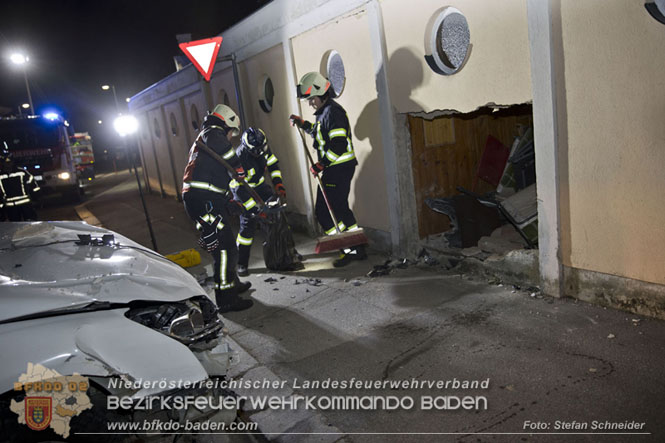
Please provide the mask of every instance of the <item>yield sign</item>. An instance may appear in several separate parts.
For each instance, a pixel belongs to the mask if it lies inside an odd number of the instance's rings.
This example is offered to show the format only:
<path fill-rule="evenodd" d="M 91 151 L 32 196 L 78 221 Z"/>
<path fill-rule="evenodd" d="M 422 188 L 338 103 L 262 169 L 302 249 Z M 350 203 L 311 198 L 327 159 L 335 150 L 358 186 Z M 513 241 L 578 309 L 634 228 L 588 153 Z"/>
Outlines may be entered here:
<path fill-rule="evenodd" d="M 222 36 L 178 44 L 180 48 L 203 76 L 206 81 L 210 81 L 211 74 L 214 68 L 216 58 L 222 41 Z"/>

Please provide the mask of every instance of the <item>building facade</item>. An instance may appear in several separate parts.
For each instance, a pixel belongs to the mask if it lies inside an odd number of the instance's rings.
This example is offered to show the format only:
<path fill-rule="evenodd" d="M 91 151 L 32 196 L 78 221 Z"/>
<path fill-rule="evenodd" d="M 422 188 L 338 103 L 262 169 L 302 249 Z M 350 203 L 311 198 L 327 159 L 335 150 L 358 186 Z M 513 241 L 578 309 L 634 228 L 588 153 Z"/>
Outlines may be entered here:
<path fill-rule="evenodd" d="M 287 120 L 291 113 L 313 120 L 312 111 L 296 97 L 295 84 L 304 73 L 316 70 L 330 77 L 350 120 L 358 163 L 350 200 L 355 213 L 374 245 L 403 256 L 416 253 L 430 236 L 449 228 L 448 221 L 427 208 L 425 198 L 454 195 L 457 186 L 471 188 L 487 135 L 493 135 L 508 147 L 523 126 L 533 126 L 534 137 L 539 230 L 538 234 L 541 289 L 551 296 L 570 296 L 662 318 L 665 308 L 665 206 L 660 195 L 665 186 L 665 126 L 660 121 L 664 105 L 665 28 L 646 11 L 643 2 L 619 0 L 505 0 L 497 3 L 480 0 L 418 0 L 409 5 L 397 0 L 275 0 L 225 32 L 211 82 L 205 82 L 191 64 L 131 98 L 129 106 L 142 123 L 139 138 L 144 169 L 151 191 L 177 199 L 188 151 L 207 110 L 222 102 L 243 113 L 243 126 L 259 126 L 266 132 L 272 150 L 279 158 L 296 224 L 314 228 L 313 205 L 316 184 L 310 177 L 301 140 Z M 477 191 L 491 190 L 481 184 Z"/>

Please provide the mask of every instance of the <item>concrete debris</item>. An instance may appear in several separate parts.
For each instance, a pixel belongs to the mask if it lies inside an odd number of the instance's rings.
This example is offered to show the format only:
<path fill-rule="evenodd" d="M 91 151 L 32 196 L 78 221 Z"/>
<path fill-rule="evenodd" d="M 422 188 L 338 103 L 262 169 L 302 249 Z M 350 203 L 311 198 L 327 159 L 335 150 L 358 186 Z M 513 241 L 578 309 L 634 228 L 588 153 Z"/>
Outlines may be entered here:
<path fill-rule="evenodd" d="M 270 277 L 264 280 L 264 282 L 268 283 L 272 283 L 277 282 L 277 279 L 273 278 L 274 277 Z"/>
<path fill-rule="evenodd" d="M 611 333 L 606 337 L 609 339 L 614 339 L 615 337 L 615 335 Z"/>
<path fill-rule="evenodd" d="M 597 369 L 595 368 L 589 368 L 589 372 L 593 373 L 597 372 Z"/>
<path fill-rule="evenodd" d="M 461 250 L 461 253 L 466 257 L 473 257 L 482 254 L 483 251 L 477 246 L 472 246 L 474 247 L 465 248 Z"/>
<path fill-rule="evenodd" d="M 376 277 L 387 275 L 391 272 L 392 269 L 390 268 L 385 264 L 381 265 L 375 265 L 372 270 L 367 273 L 367 276 L 371 278 Z"/>
<path fill-rule="evenodd" d="M 312 286 L 321 286 L 322 284 L 322 280 L 318 278 L 309 278 L 301 280 L 296 279 L 294 283 L 296 285 L 302 284 L 306 284 Z M 309 292 L 309 290 L 306 291 Z"/>
<path fill-rule="evenodd" d="M 430 266 L 434 266 L 439 264 L 439 262 L 436 258 L 432 257 L 430 253 L 424 248 L 419 252 L 418 256 L 418 259 L 422 259 L 425 263 L 426 264 Z"/>

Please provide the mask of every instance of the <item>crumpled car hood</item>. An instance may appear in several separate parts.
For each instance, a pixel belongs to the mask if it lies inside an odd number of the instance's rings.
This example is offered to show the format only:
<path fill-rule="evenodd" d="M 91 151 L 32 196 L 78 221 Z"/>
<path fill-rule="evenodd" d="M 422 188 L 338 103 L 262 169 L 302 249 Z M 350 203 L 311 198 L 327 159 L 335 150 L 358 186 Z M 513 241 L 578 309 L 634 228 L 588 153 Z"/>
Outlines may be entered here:
<path fill-rule="evenodd" d="M 2 305 L 0 312 L 0 321 L 54 309 L 75 308 L 97 301 L 116 303 L 127 303 L 133 301 L 177 301 L 206 294 L 194 277 L 176 264 L 119 234 L 81 222 L 37 222 L 33 223 L 0 223 L 0 301 Z M 106 234 L 113 234 L 118 246 L 76 245 L 77 234 L 88 234 L 97 239 Z"/>

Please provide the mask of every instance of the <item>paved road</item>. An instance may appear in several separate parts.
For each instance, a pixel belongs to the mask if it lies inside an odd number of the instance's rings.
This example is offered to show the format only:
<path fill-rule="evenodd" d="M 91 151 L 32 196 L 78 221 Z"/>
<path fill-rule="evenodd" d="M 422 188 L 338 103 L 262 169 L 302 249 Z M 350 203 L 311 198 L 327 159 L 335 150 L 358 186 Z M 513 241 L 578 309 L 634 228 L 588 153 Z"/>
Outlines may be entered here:
<path fill-rule="evenodd" d="M 604 442 L 665 441 L 665 384 L 662 376 L 665 365 L 665 322 L 565 299 L 541 298 L 537 293 L 489 284 L 483 279 L 420 263 L 372 279 L 365 276 L 371 268 L 387 258 L 374 252 L 368 260 L 339 270 L 331 267 L 332 256 L 313 256 L 313 240 L 298 236 L 298 249 L 308 257 L 305 270 L 295 273 L 267 273 L 263 266 L 257 241 L 250 264 L 254 307 L 247 311 L 225 314 L 228 328 L 241 353 L 241 363 L 232 370 L 233 378 L 254 381 L 273 380 L 279 388 L 237 388 L 237 394 L 247 396 L 246 415 L 258 423 L 267 438 L 282 441 L 361 442 L 484 441 Z M 85 205 L 103 225 L 150 247 L 151 241 L 133 178 L 126 173 L 103 178 Z M 153 195 L 146 197 L 160 251 L 166 253 L 192 247 L 197 236 L 178 201 Z M 352 397 L 414 400 L 391 411 L 374 404 L 326 407 L 327 398 L 336 397 L 345 401 Z M 349 383 L 352 379 L 382 385 L 378 387 L 311 387 L 305 383 Z M 323 398 L 324 403 L 300 404 L 294 411 L 287 408 L 293 396 Z M 273 395 L 288 401 L 270 406 L 251 406 L 252 399 L 263 399 Z M 457 397 L 473 396 L 473 409 L 451 409 Z M 456 384 L 462 381 L 489 383 L 466 389 Z M 437 397 L 438 409 L 428 409 L 428 397 Z M 407 387 L 390 387 L 390 382 L 407 383 Z M 66 215 L 67 207 L 54 210 Z"/>

